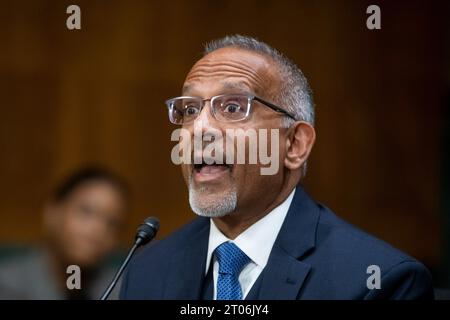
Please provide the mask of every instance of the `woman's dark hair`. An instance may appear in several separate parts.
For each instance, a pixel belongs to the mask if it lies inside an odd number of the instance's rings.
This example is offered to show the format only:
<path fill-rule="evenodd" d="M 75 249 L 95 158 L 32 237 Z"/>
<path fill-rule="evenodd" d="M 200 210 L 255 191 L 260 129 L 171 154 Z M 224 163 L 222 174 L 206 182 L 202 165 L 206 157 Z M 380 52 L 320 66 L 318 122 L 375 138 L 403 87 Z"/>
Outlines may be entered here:
<path fill-rule="evenodd" d="M 125 201 L 129 201 L 129 189 L 127 184 L 123 178 L 109 170 L 101 167 L 90 166 L 78 170 L 69 175 L 55 190 L 53 196 L 53 200 L 56 202 L 60 202 L 66 200 L 79 186 L 92 182 L 104 182 L 116 188 Z"/>

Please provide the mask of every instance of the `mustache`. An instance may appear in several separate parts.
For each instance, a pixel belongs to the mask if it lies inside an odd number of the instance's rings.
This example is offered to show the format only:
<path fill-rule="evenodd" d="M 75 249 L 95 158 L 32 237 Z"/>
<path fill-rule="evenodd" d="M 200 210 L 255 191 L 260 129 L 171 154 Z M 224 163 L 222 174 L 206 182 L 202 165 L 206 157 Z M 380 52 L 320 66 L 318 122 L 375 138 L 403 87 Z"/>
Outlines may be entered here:
<path fill-rule="evenodd" d="M 219 151 L 216 149 L 211 152 L 203 148 L 201 152 L 196 151 L 196 152 L 192 151 L 191 154 L 191 163 L 194 164 L 205 164 L 209 165 L 214 164 L 227 164 L 227 158 L 225 153 L 221 150 Z"/>
<path fill-rule="evenodd" d="M 222 144 L 218 146 L 211 143 L 204 143 L 201 149 L 192 148 L 190 154 L 190 164 L 195 165 L 226 165 L 231 168 L 236 164 L 236 159 L 238 158 L 233 146 L 233 150 L 228 150 L 229 152 L 228 154 L 226 148 Z"/>

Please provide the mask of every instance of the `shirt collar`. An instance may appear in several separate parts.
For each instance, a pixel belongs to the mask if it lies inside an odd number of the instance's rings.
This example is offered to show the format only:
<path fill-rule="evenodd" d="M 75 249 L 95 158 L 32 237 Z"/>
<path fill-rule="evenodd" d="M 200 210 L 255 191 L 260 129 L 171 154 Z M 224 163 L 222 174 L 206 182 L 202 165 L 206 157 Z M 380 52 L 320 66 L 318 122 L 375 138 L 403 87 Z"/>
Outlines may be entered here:
<path fill-rule="evenodd" d="M 292 201 L 295 192 L 295 188 L 282 203 L 262 218 L 248 228 L 235 239 L 233 240 L 226 237 L 217 227 L 212 219 L 210 219 L 210 227 L 208 249 L 205 274 L 207 273 L 211 262 L 211 258 L 216 248 L 223 243 L 228 241 L 233 242 L 257 265 L 264 268 L 267 263 L 271 251 L 282 225 Z"/>

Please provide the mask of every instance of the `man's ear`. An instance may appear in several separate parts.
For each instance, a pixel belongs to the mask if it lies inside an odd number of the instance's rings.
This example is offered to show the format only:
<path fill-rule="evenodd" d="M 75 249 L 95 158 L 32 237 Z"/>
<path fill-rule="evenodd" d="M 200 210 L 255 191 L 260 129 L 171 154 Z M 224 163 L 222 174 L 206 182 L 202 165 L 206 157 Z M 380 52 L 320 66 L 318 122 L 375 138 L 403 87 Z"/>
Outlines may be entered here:
<path fill-rule="evenodd" d="M 307 159 L 310 153 L 315 141 L 316 135 L 313 126 L 308 123 L 303 121 L 297 122 L 289 128 L 286 138 L 286 156 L 284 160 L 284 164 L 288 169 L 293 170 L 299 169 Z"/>

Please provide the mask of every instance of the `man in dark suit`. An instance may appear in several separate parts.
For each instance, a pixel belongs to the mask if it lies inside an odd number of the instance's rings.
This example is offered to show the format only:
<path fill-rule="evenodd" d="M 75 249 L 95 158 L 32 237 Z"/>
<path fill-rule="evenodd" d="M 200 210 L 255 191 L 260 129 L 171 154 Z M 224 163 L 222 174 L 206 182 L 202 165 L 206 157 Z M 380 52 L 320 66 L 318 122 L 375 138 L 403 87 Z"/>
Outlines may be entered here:
<path fill-rule="evenodd" d="M 303 189 L 301 181 L 306 172 L 306 162 L 315 140 L 314 111 L 311 92 L 306 79 L 296 65 L 268 45 L 249 37 L 231 36 L 212 42 L 207 46 L 205 54 L 191 69 L 184 83 L 182 96 L 167 101 L 170 122 L 181 125 L 186 133 L 183 138 L 189 156 L 184 158 L 195 160 L 182 162 L 182 172 L 189 189 L 189 200 L 192 210 L 200 217 L 165 239 L 150 245 L 141 251 L 130 264 L 121 289 L 122 299 L 406 299 L 433 298 L 430 275 L 424 266 L 412 258 L 346 223 L 325 207 L 314 202 Z M 267 172 L 267 162 L 245 163 L 227 158 L 233 150 L 239 155 L 238 144 L 207 155 L 206 150 L 213 142 L 223 146 L 235 132 L 249 142 L 244 153 L 249 157 L 252 150 L 252 129 L 260 135 L 256 149 L 267 135 L 267 129 L 277 133 L 266 145 L 278 159 L 271 158 L 278 170 Z M 202 139 L 200 152 L 185 142 L 197 134 L 197 128 L 210 139 Z"/>

